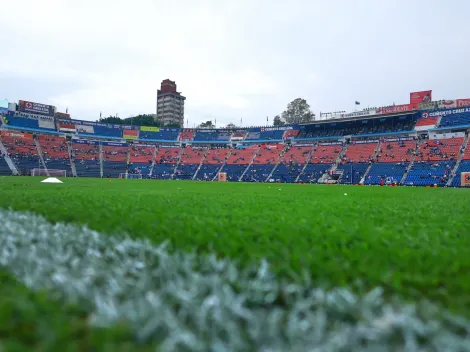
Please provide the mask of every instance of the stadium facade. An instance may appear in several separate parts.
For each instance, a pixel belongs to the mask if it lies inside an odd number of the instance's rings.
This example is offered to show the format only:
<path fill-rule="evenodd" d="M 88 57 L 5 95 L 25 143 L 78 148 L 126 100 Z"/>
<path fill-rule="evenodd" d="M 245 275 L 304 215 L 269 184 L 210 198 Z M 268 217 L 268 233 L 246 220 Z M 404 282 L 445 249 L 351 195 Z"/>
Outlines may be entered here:
<path fill-rule="evenodd" d="M 161 128 L 146 126 L 124 126 L 72 119 L 52 106 L 23 101 L 16 103 L 2 102 L 0 109 L 0 175 L 29 175 L 40 170 L 46 175 L 60 175 L 65 172 L 70 177 L 136 177 L 158 179 L 215 181 L 220 172 L 226 173 L 228 181 L 306 183 L 379 184 L 460 186 L 460 173 L 470 171 L 470 149 L 468 145 L 470 126 L 470 99 L 432 101 L 430 91 L 411 93 L 409 103 L 333 115 L 331 119 L 300 125 L 271 126 L 228 129 L 201 129 Z"/>

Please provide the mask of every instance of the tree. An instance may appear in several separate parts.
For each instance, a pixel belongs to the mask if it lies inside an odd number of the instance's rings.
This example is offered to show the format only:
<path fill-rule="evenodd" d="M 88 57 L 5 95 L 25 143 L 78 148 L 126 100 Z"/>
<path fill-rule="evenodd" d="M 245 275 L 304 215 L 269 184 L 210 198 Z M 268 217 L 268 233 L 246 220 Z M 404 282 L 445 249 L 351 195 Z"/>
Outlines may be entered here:
<path fill-rule="evenodd" d="M 147 126 L 160 127 L 160 122 L 154 120 L 154 114 L 141 114 L 139 115 L 133 116 L 123 119 L 116 116 L 111 116 L 104 118 L 99 118 L 98 122 L 110 124 L 122 125 L 126 125 Z"/>
<path fill-rule="evenodd" d="M 215 128 L 215 127 L 212 122 L 213 121 L 207 121 L 202 123 L 197 127 L 203 129 L 208 129 Z"/>
<path fill-rule="evenodd" d="M 232 123 L 228 123 L 230 124 L 227 124 L 225 128 L 230 129 L 235 129 L 238 127 L 234 124 Z"/>
<path fill-rule="evenodd" d="M 281 126 L 285 124 L 285 123 L 278 114 L 274 117 L 273 124 L 275 126 Z"/>
<path fill-rule="evenodd" d="M 286 111 L 281 114 L 281 118 L 285 123 L 290 124 L 307 123 L 315 120 L 315 115 L 310 109 L 310 107 L 306 100 L 301 98 L 297 98 L 288 104 Z"/>

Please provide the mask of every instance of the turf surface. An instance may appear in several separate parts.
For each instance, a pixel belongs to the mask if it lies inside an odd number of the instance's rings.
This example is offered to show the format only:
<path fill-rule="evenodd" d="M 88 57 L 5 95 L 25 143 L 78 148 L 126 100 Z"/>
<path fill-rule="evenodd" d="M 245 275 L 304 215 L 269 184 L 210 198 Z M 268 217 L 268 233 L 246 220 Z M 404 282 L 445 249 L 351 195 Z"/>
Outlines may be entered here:
<path fill-rule="evenodd" d="M 389 188 L 373 187 L 252 184 L 232 183 L 166 182 L 131 180 L 65 179 L 62 185 L 40 184 L 38 178 L 0 178 L 0 207 L 37 213 L 51 221 L 87 224 L 93 229 L 108 233 L 124 232 L 136 238 L 147 238 L 156 243 L 168 240 L 173 249 L 212 253 L 237 260 L 244 267 L 265 257 L 280 278 L 296 277 L 304 270 L 308 271 L 315 285 L 328 288 L 346 285 L 359 292 L 381 286 L 388 296 L 395 295 L 410 301 L 428 299 L 461 315 L 470 316 L 469 280 L 470 260 L 468 253 L 470 242 L 469 232 L 470 191 L 462 189 Z"/>

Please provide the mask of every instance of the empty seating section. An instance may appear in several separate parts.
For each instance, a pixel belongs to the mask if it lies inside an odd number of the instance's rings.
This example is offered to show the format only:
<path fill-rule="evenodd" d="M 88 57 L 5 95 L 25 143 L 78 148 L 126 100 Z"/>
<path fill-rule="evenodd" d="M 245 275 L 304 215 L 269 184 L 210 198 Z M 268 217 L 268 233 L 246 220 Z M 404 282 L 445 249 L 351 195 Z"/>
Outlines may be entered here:
<path fill-rule="evenodd" d="M 163 147 L 159 147 L 156 157 L 156 163 L 153 170 L 152 178 L 163 179 L 170 179 L 174 173 L 175 167 L 178 161 L 180 153 L 180 147 L 171 147 L 167 148 Z"/>
<path fill-rule="evenodd" d="M 348 146 L 342 160 L 344 160 L 351 163 L 355 163 L 368 162 L 372 160 L 375 153 L 379 144 L 378 142 L 370 143 L 355 143 L 354 142 Z"/>
<path fill-rule="evenodd" d="M 428 114 L 424 114 L 419 118 L 418 119 L 416 125 L 416 127 L 423 126 L 432 126 L 436 125 L 437 121 L 438 121 L 439 117 L 429 117 Z"/>
<path fill-rule="evenodd" d="M 103 177 L 118 177 L 126 172 L 127 168 L 127 161 L 129 150 L 129 146 L 122 146 L 102 145 L 103 171 Z"/>
<path fill-rule="evenodd" d="M 122 136 L 122 130 L 119 128 L 113 128 L 105 126 L 100 126 L 96 125 L 98 126 L 94 126 L 94 134 L 97 135 L 101 136 L 114 137 L 121 138 Z"/>
<path fill-rule="evenodd" d="M 192 130 L 183 130 L 180 135 L 179 138 L 181 141 L 185 141 L 192 140 L 194 135 Z"/>
<path fill-rule="evenodd" d="M 40 163 L 38 155 L 38 151 L 33 138 L 14 137 L 8 136 L 2 136 L 2 141 L 11 159 L 15 164 L 20 174 L 25 175 L 30 175 L 31 170 L 35 168 L 43 167 Z"/>
<path fill-rule="evenodd" d="M 218 137 L 217 135 L 217 140 L 220 141 L 226 141 L 230 140 L 231 136 L 231 134 L 232 133 L 224 131 L 226 132 L 219 132 Z"/>
<path fill-rule="evenodd" d="M 424 161 L 420 162 L 415 161 L 410 170 L 405 180 L 404 185 L 410 185 L 423 186 L 436 184 L 440 186 L 444 186 L 446 184 L 455 165 L 455 161 L 443 161 L 439 162 L 435 161 L 431 162 Z"/>
<path fill-rule="evenodd" d="M 222 168 L 221 172 L 226 172 L 227 174 L 227 180 L 230 181 L 239 181 L 239 179 L 248 166 L 248 164 L 239 165 L 237 164 L 227 164 Z"/>
<path fill-rule="evenodd" d="M 289 164 L 279 164 L 274 172 L 271 177 L 274 181 L 279 182 L 286 183 L 290 183 L 294 182 L 304 167 L 304 164 L 293 164 L 287 163 Z"/>
<path fill-rule="evenodd" d="M 444 116 L 442 116 L 439 126 L 442 127 L 457 126 L 466 125 L 470 125 L 470 110 L 469 112 L 465 112 L 453 114 L 449 114 Z"/>
<path fill-rule="evenodd" d="M 229 165 L 242 165 L 240 164 L 246 165 L 250 163 L 253 157 L 255 152 L 257 152 L 258 148 L 258 146 L 253 146 L 243 149 L 233 149 L 227 161 L 228 166 Z"/>
<path fill-rule="evenodd" d="M 453 160 L 457 160 L 460 149 L 464 140 L 463 136 L 458 138 L 439 139 L 433 140 L 427 140 L 421 143 L 416 156 L 416 161 L 432 161 Z"/>
<path fill-rule="evenodd" d="M 470 172 L 470 158 L 466 160 L 462 160 L 457 170 L 456 171 L 454 179 L 452 181 L 451 186 L 455 187 L 459 187 L 461 184 L 461 173 L 464 172 Z"/>
<path fill-rule="evenodd" d="M 44 162 L 45 162 L 48 169 L 63 170 L 67 170 L 67 176 L 71 176 L 71 172 L 70 159 L 68 151 L 68 144 L 65 138 L 59 137 L 39 136 L 39 143 L 42 150 Z"/>
<path fill-rule="evenodd" d="M 179 129 L 172 129 L 168 131 L 166 130 L 161 130 L 157 132 L 147 131 L 140 131 L 140 139 L 149 140 L 170 141 L 176 141 L 179 135 Z"/>
<path fill-rule="evenodd" d="M 199 166 L 199 164 L 180 164 L 177 168 L 174 175 L 174 179 L 181 180 L 191 180 L 196 172 Z"/>
<path fill-rule="evenodd" d="M 396 182 L 400 182 L 409 164 L 410 163 L 383 163 L 381 162 L 373 164 L 365 180 L 364 184 L 380 184 L 383 179 L 384 184 L 388 181 L 392 183 Z"/>
<path fill-rule="evenodd" d="M 280 130 L 270 131 L 265 130 L 260 133 L 259 140 L 265 141 L 268 140 L 282 140 L 282 138 L 284 134 L 285 131 L 284 130 Z"/>
<path fill-rule="evenodd" d="M 262 164 L 272 165 L 276 164 L 283 150 L 283 145 L 281 144 L 277 144 L 273 145 L 261 145 L 253 161 L 253 165 Z"/>
<path fill-rule="evenodd" d="M 260 134 L 262 133 L 258 132 L 250 132 L 246 135 L 245 140 L 260 140 Z"/>
<path fill-rule="evenodd" d="M 200 169 L 196 176 L 195 180 L 209 181 L 213 180 L 219 170 L 221 166 L 220 164 L 203 164 Z"/>
<path fill-rule="evenodd" d="M 0 153 L 0 175 L 4 176 L 11 175 L 12 173 L 5 159 L 4 160 L 4 156 Z"/>
<path fill-rule="evenodd" d="M 330 169 L 332 165 L 330 164 L 325 164 L 321 163 L 323 164 L 308 164 L 305 169 L 304 171 L 299 178 L 299 182 L 304 183 L 314 183 L 318 182 L 318 179 Z"/>
<path fill-rule="evenodd" d="M 346 184 L 359 184 L 365 173 L 369 165 L 368 163 L 348 163 L 346 164 L 342 164 L 338 165 L 337 170 L 342 170 L 343 174 L 341 179 L 341 183 Z"/>
<path fill-rule="evenodd" d="M 383 133 L 387 133 L 413 130 L 416 123 L 417 117 L 413 115 L 404 116 L 384 117 L 367 120 L 357 120 L 342 122 L 330 122 L 311 125 L 307 125 L 304 130 L 299 133 L 298 138 L 316 138 L 330 136 L 340 136 Z"/>
<path fill-rule="evenodd" d="M 99 145 L 92 142 L 94 144 L 90 144 L 74 143 L 72 140 L 72 157 L 75 161 L 75 164 L 78 177 L 101 177 L 101 171 L 100 158 Z"/>
<path fill-rule="evenodd" d="M 286 151 L 282 156 L 280 162 L 280 164 L 303 164 L 307 163 L 310 153 L 313 149 L 313 145 L 311 146 L 292 146 L 288 149 Z"/>
<path fill-rule="evenodd" d="M 195 136 L 194 139 L 196 141 L 217 141 L 219 133 L 217 132 L 211 132 L 205 131 L 201 130 L 203 131 L 197 131 Z"/>
<path fill-rule="evenodd" d="M 273 169 L 275 165 L 258 164 L 251 164 L 243 177 L 242 181 L 247 182 L 264 182 L 267 178 Z"/>
<path fill-rule="evenodd" d="M 320 145 L 315 146 L 313 151 L 312 156 L 309 162 L 316 164 L 333 164 L 338 157 L 342 149 L 342 145 Z"/>
<path fill-rule="evenodd" d="M 287 130 L 284 135 L 284 139 L 287 140 L 295 138 L 299 134 L 299 130 Z"/>
<path fill-rule="evenodd" d="M 392 141 L 390 142 L 386 141 L 381 144 L 380 150 L 377 156 L 377 162 L 384 163 L 389 163 L 410 162 L 416 150 L 417 145 L 417 141 Z"/>

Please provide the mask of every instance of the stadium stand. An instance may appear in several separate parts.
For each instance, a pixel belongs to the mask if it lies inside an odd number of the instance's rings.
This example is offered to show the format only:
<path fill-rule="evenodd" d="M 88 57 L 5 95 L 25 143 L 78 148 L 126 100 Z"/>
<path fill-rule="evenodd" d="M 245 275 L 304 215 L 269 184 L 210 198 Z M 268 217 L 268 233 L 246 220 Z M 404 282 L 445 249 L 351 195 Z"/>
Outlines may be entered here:
<path fill-rule="evenodd" d="M 247 168 L 253 158 L 254 154 L 258 151 L 259 146 L 252 146 L 242 149 L 233 149 L 228 159 L 226 164 L 221 171 L 227 173 L 227 179 L 230 181 L 238 181 L 239 179 Z"/>
<path fill-rule="evenodd" d="M 217 141 L 218 139 L 219 134 L 216 130 L 215 132 L 212 130 L 197 130 L 194 139 L 196 141 L 209 141 L 207 142 L 213 141 Z"/>
<path fill-rule="evenodd" d="M 39 144 L 42 150 L 43 156 L 44 161 L 48 169 L 62 170 L 66 171 L 68 176 L 72 176 L 70 156 L 68 150 L 68 144 L 65 138 L 61 137 L 51 136 L 39 136 L 38 138 Z"/>
<path fill-rule="evenodd" d="M 377 155 L 377 161 L 381 163 L 400 163 L 398 162 L 406 163 L 410 162 L 417 147 L 417 142 L 413 140 L 399 140 L 397 141 L 384 141 L 381 146 Z"/>
<path fill-rule="evenodd" d="M 188 146 L 182 150 L 182 152 L 179 165 L 176 169 L 174 179 L 187 180 L 192 179 L 196 172 L 204 157 L 207 150 L 206 148 L 196 148 Z"/>
<path fill-rule="evenodd" d="M 305 183 L 316 183 L 332 166 L 332 164 L 325 163 L 322 163 L 318 164 L 307 164 L 305 168 L 299 178 L 298 182 Z"/>
<path fill-rule="evenodd" d="M 381 180 L 385 184 L 399 183 L 404 175 L 409 163 L 405 163 L 401 162 L 397 163 L 390 163 L 374 163 L 371 168 L 363 184 L 372 184 L 376 185 L 381 184 Z"/>
<path fill-rule="evenodd" d="M 289 147 L 282 156 L 279 164 L 275 170 L 271 178 L 276 181 L 290 183 L 295 181 L 309 159 L 310 153 L 313 149 L 313 145 L 307 146 L 294 146 Z"/>
<path fill-rule="evenodd" d="M 338 165 L 337 170 L 339 171 L 343 171 L 343 174 L 341 178 L 341 183 L 346 184 L 359 184 L 365 174 L 366 170 L 368 169 L 369 165 L 368 163 L 349 163 L 343 164 Z"/>
<path fill-rule="evenodd" d="M 5 159 L 4 160 L 4 156 L 0 151 L 0 175 L 4 176 L 11 175 L 12 173 Z"/>
<path fill-rule="evenodd" d="M 141 130 L 140 133 L 140 139 L 143 140 L 147 140 L 168 141 L 176 141 L 180 133 L 180 129 L 162 129 L 157 132 L 158 131 L 145 131 Z"/>
<path fill-rule="evenodd" d="M 156 156 L 156 163 L 153 170 L 152 178 L 161 179 L 169 179 L 173 176 L 176 165 L 179 159 L 180 151 L 180 147 L 164 147 L 160 146 Z"/>
<path fill-rule="evenodd" d="M 15 136 L 2 136 L 2 141 L 6 149 L 9 156 L 16 166 L 18 170 L 21 175 L 30 175 L 32 169 L 37 168 L 43 168 L 40 161 L 37 148 L 32 135 L 26 134 L 18 134 Z"/>
<path fill-rule="evenodd" d="M 451 113 L 454 111 L 444 111 L 439 126 L 442 127 L 448 127 L 459 126 L 470 125 L 470 109 L 466 108 L 467 109 L 459 109 L 462 110 L 469 110 L 469 111 L 462 112 L 456 113 Z M 445 113 L 450 112 L 449 115 Z"/>
<path fill-rule="evenodd" d="M 311 159 L 309 162 L 315 164 L 334 164 L 339 155 L 342 149 L 342 145 L 338 144 L 339 145 L 324 145 L 320 144 L 315 145 L 313 151 Z"/>
<path fill-rule="evenodd" d="M 404 184 L 407 185 L 423 186 L 436 184 L 439 186 L 444 186 L 447 182 L 451 172 L 455 165 L 455 161 L 427 162 L 429 161 L 415 161 L 410 170 L 405 180 Z"/>
<path fill-rule="evenodd" d="M 127 169 L 127 163 L 129 151 L 129 146 L 125 144 L 109 143 L 103 142 L 104 144 L 102 147 L 102 153 L 103 177 L 107 178 L 111 177 L 116 178 L 122 174 L 126 173 Z"/>
<path fill-rule="evenodd" d="M 419 161 L 435 161 L 452 160 L 456 160 L 461 147 L 464 140 L 463 136 L 458 138 L 451 138 L 431 140 L 427 140 L 422 143 L 419 148 L 417 153 L 416 160 Z"/>
<path fill-rule="evenodd" d="M 227 158 L 231 151 L 231 149 L 226 147 L 217 147 L 215 148 L 210 148 L 207 153 L 206 157 L 204 159 L 200 169 L 196 176 L 195 180 L 200 180 L 209 181 L 215 178 L 217 173 L 225 162 Z"/>
<path fill-rule="evenodd" d="M 179 138 L 179 140 L 184 141 L 189 141 L 193 139 L 194 135 L 193 131 L 191 130 L 183 130 L 180 135 Z"/>
<path fill-rule="evenodd" d="M 79 140 L 72 140 L 72 160 L 74 161 L 78 177 L 101 177 L 101 171 L 100 154 L 98 142 L 93 141 Z"/>
<path fill-rule="evenodd" d="M 259 150 L 254 158 L 252 163 L 249 167 L 244 175 L 242 180 L 246 182 L 264 182 L 273 170 L 280 156 L 283 151 L 283 144 L 275 144 L 273 145 L 260 145 Z"/>
<path fill-rule="evenodd" d="M 150 172 L 150 168 L 153 162 L 154 154 L 155 150 L 155 146 L 143 145 L 137 144 L 131 145 L 130 154 L 130 159 L 129 157 L 130 165 L 130 169 L 131 173 L 141 175 L 145 178 L 149 177 Z"/>
<path fill-rule="evenodd" d="M 359 143 L 363 141 L 352 141 L 354 142 L 348 146 L 345 154 L 343 158 L 344 161 L 352 163 L 361 163 L 373 161 L 376 152 L 379 145 L 379 141 L 364 141 L 365 143 Z"/>

